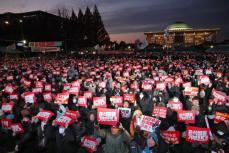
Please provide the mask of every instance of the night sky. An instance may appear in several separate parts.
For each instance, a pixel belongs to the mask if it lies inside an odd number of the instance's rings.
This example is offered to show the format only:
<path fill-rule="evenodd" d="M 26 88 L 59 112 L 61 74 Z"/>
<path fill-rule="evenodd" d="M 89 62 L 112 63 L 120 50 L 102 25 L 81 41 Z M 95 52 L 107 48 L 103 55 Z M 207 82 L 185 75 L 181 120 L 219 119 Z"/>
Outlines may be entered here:
<path fill-rule="evenodd" d="M 159 31 L 164 29 L 170 24 L 176 21 L 182 21 L 196 28 L 213 28 L 217 27 L 221 28 L 220 34 L 218 36 L 218 41 L 229 39 L 229 0 L 0 0 L 0 13 L 9 12 L 23 12 L 37 10 L 43 10 L 52 13 L 57 14 L 57 8 L 64 8 L 73 9 L 78 12 L 79 7 L 84 10 L 88 5 L 91 9 L 96 3 L 100 12 L 107 30 L 111 38 L 118 41 L 123 40 L 130 42 L 134 42 L 135 40 L 139 38 L 143 41 L 144 37 L 143 32 L 148 31 Z"/>

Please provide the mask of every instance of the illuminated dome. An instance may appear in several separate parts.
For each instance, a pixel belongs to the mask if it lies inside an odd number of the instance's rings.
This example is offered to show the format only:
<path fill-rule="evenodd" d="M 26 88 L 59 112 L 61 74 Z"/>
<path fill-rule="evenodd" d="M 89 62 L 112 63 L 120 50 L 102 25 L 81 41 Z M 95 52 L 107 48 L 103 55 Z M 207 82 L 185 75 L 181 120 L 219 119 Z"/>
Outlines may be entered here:
<path fill-rule="evenodd" d="M 182 22 L 176 22 L 173 24 L 169 25 L 166 29 L 166 30 L 171 31 L 176 31 L 185 30 L 189 30 L 193 28 L 187 24 L 186 24 Z"/>

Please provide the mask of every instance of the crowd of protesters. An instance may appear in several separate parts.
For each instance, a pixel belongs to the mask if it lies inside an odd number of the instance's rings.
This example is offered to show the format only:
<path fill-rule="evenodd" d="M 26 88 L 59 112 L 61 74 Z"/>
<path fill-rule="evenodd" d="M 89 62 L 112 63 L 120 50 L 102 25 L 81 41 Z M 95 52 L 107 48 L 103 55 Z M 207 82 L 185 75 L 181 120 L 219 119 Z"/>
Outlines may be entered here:
<path fill-rule="evenodd" d="M 87 56 L 83 58 L 70 56 L 52 57 L 15 58 L 2 60 L 0 67 L 0 153 L 10 152 L 27 153 L 84 153 L 90 152 L 103 153 L 196 153 L 214 152 L 221 153 L 229 153 L 229 102 L 228 98 L 229 92 L 229 55 L 204 55 L 200 56 L 192 55 L 161 55 L 149 57 L 133 56 L 134 55 L 120 57 L 108 56 L 107 57 L 94 55 L 93 59 Z"/>

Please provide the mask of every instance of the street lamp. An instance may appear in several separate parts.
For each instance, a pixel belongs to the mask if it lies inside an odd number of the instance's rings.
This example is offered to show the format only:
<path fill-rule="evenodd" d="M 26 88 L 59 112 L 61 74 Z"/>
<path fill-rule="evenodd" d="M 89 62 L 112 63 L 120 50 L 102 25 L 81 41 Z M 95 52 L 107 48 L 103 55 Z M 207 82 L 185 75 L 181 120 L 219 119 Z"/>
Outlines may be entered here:
<path fill-rule="evenodd" d="M 26 40 L 22 40 L 22 41 L 25 45 L 27 42 Z"/>
<path fill-rule="evenodd" d="M 18 21 L 21 23 L 24 21 L 21 19 Z"/>
<path fill-rule="evenodd" d="M 9 23 L 9 21 L 5 21 L 4 23 L 8 25 Z"/>

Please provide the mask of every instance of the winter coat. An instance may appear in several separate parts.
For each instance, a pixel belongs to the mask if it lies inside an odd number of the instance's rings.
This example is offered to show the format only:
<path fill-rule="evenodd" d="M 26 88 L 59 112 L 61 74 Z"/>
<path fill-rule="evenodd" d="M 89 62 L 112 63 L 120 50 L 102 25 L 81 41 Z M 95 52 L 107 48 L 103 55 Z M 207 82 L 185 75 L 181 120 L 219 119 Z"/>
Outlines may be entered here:
<path fill-rule="evenodd" d="M 105 144 L 103 146 L 104 153 L 129 153 L 130 140 L 130 136 L 128 132 L 126 130 L 122 131 L 121 131 L 116 135 L 112 135 L 110 131 L 107 131 L 103 129 L 96 129 L 95 132 L 97 135 L 103 138 L 105 138 Z"/>

